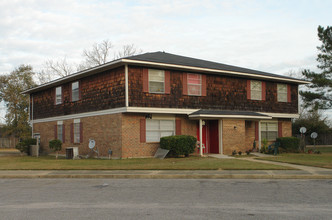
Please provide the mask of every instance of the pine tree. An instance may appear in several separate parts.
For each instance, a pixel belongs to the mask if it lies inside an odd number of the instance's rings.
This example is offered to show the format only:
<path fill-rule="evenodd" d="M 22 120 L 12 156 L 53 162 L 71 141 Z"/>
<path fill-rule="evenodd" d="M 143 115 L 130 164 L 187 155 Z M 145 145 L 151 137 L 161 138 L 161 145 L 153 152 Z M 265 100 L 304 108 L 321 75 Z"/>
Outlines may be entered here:
<path fill-rule="evenodd" d="M 328 109 L 332 107 L 332 26 L 328 26 L 325 28 L 319 25 L 318 30 L 318 37 L 322 44 L 318 47 L 319 53 L 316 59 L 318 62 L 317 68 L 321 70 L 319 73 L 306 69 L 302 73 L 311 84 L 308 85 L 308 90 L 299 92 L 304 100 L 305 108 L 310 106 L 314 109 Z"/>

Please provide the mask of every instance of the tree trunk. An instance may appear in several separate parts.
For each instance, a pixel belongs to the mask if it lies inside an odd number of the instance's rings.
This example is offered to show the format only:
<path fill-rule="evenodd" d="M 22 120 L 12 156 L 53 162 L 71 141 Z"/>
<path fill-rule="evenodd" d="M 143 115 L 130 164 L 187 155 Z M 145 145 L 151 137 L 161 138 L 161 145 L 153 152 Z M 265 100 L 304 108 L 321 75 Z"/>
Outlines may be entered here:
<path fill-rule="evenodd" d="M 56 159 L 58 159 L 58 150 L 56 153 Z"/>

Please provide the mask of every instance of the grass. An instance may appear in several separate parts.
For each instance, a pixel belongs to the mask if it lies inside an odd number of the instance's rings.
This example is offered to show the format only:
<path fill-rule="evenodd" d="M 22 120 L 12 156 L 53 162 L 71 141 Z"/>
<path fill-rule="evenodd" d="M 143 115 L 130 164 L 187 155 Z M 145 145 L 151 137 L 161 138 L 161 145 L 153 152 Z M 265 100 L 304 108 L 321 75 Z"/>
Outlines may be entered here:
<path fill-rule="evenodd" d="M 332 169 L 332 153 L 325 153 L 322 151 L 320 151 L 324 153 L 320 154 L 309 154 L 297 153 L 299 154 L 293 153 L 289 153 L 280 155 L 280 156 L 275 157 L 257 158 L 263 160 L 275 161 L 291 163 L 295 164 L 312 166 Z"/>
<path fill-rule="evenodd" d="M 117 160 L 95 159 L 68 160 L 64 159 L 60 159 L 56 160 L 53 156 L 45 156 L 37 158 L 26 156 L 17 156 L 13 157 L 3 156 L 0 159 L 0 170 L 216 170 L 220 169 L 227 170 L 287 170 L 292 168 L 288 167 L 241 160 L 235 159 L 228 159 L 206 158 L 197 157 L 181 158 L 167 158 L 163 160 L 151 158 L 147 159 L 127 159 Z"/>

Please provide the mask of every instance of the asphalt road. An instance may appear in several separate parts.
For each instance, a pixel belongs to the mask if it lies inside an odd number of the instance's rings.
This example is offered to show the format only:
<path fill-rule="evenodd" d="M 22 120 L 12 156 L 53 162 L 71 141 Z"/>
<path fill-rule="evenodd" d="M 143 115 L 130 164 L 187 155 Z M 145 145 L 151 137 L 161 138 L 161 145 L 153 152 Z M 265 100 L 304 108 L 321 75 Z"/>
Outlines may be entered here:
<path fill-rule="evenodd" d="M 0 179 L 0 219 L 106 219 L 302 219 L 332 219 L 332 180 L 213 180 L 199 179 L 195 180 L 159 179 L 55 179 Z"/>

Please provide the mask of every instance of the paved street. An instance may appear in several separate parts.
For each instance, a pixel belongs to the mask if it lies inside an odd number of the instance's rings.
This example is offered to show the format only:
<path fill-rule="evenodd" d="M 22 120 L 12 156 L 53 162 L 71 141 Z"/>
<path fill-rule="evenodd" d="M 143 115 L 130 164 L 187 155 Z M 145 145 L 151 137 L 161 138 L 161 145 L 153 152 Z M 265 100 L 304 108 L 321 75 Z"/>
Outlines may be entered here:
<path fill-rule="evenodd" d="M 194 180 L 160 179 L 39 179 L 0 179 L 0 207 L 1 219 L 332 219 L 332 180 L 212 180 L 200 179 Z"/>

